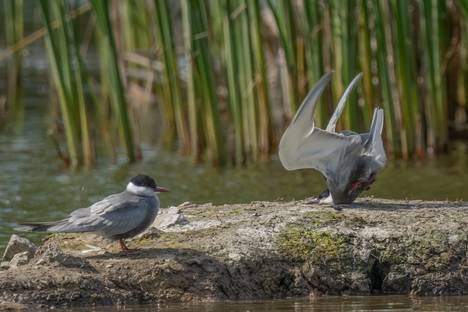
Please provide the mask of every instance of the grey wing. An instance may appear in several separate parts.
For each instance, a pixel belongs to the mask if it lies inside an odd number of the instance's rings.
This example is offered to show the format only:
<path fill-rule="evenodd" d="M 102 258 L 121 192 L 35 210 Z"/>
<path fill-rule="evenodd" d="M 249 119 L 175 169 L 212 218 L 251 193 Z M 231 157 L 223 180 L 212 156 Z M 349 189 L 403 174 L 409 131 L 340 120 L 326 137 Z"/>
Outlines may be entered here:
<path fill-rule="evenodd" d="M 383 144 L 382 138 L 382 134 L 384 118 L 384 112 L 382 108 L 376 108 L 374 111 L 373 118 L 371 124 L 370 130 L 368 134 L 367 138 L 364 142 L 364 154 L 371 156 L 382 168 L 386 164 L 386 156 Z"/>
<path fill-rule="evenodd" d="M 335 110 L 326 128 L 326 131 L 332 132 L 336 132 L 336 124 L 344 109 L 347 100 L 352 91 L 356 85 L 361 79 L 362 77 L 362 73 L 359 73 L 351 82 L 341 97 Z"/>
<path fill-rule="evenodd" d="M 102 204 L 97 203 L 90 207 L 91 214 L 97 221 L 96 225 L 100 227 L 99 232 L 106 236 L 112 236 L 126 233 L 135 229 L 148 222 L 147 218 L 152 215 L 151 211 L 157 209 L 155 197 L 151 199 L 144 197 L 130 196 L 124 196 L 125 192 L 115 195 L 115 197 L 104 199 Z"/>
<path fill-rule="evenodd" d="M 78 209 L 71 213 L 69 217 L 49 229 L 51 232 L 98 232 L 106 236 L 112 236 L 125 233 L 134 229 L 144 223 L 150 209 L 155 209 L 146 201 L 138 197 L 132 198 L 125 197 L 123 192 L 109 196 L 87 208 Z"/>
<path fill-rule="evenodd" d="M 328 73 L 320 79 L 318 83 L 311 90 L 299 108 L 293 120 L 286 130 L 281 139 L 279 147 L 279 156 L 282 163 L 286 169 L 291 170 L 306 168 L 313 168 L 318 170 L 327 177 L 327 172 L 334 169 L 350 148 L 361 148 L 359 135 L 342 135 L 332 132 L 325 131 L 314 126 L 313 116 L 318 98 L 321 94 L 330 80 L 332 73 Z"/>
<path fill-rule="evenodd" d="M 81 208 L 77 209 L 71 213 L 70 213 L 69 217 L 84 217 L 89 216 L 90 212 L 90 207 L 86 207 L 88 208 Z"/>
<path fill-rule="evenodd" d="M 325 131 L 316 127 L 304 140 L 298 147 L 297 152 L 298 157 L 295 163 L 302 168 L 313 168 L 318 170 L 327 177 L 330 172 L 335 172 L 344 159 L 354 150 L 358 153 L 362 150 L 361 140 L 359 135 L 350 135 L 346 136 L 330 132 Z"/>

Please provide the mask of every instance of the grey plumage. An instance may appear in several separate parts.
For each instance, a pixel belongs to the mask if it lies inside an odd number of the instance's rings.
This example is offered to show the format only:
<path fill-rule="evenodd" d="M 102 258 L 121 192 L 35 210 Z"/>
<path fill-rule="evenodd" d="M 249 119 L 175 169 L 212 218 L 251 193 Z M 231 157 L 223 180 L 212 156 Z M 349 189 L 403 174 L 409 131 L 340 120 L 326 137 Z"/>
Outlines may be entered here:
<path fill-rule="evenodd" d="M 330 80 L 332 73 L 328 73 L 321 78 L 308 94 L 299 108 L 291 123 L 282 136 L 279 147 L 279 157 L 284 167 L 289 170 L 293 170 L 305 168 L 312 168 L 321 172 L 327 180 L 328 189 L 334 203 L 351 203 L 364 190 L 368 188 L 375 180 L 375 175 L 385 166 L 386 158 L 381 136 L 383 124 L 383 110 L 379 108 L 375 109 L 370 129 L 368 133 L 359 134 L 348 130 L 337 133 L 335 129 L 337 121 L 343 110 L 347 99 L 352 90 L 361 78 L 361 74 L 355 77 L 343 94 L 325 130 L 314 127 L 313 115 L 318 99 Z"/>
<path fill-rule="evenodd" d="M 36 222 L 22 223 L 18 230 L 27 231 L 38 231 L 55 232 L 72 233 L 93 232 L 104 237 L 116 240 L 120 240 L 132 237 L 142 232 L 153 223 L 157 215 L 160 204 L 159 199 L 153 192 L 167 191 L 166 189 L 156 186 L 153 179 L 141 182 L 137 177 L 142 177 L 140 175 L 133 178 L 129 183 L 126 190 L 120 193 L 111 195 L 96 203 L 86 208 L 81 208 L 76 210 L 69 214 L 69 216 L 62 220 L 54 222 Z"/>

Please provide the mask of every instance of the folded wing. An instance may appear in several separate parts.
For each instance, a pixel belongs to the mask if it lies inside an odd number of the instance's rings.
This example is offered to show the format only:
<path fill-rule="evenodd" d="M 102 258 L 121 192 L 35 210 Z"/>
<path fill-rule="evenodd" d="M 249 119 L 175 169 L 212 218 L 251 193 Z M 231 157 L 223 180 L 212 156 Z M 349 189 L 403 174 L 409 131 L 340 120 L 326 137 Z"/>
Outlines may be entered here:
<path fill-rule="evenodd" d="M 106 236 L 112 236 L 125 233 L 134 229 L 144 222 L 151 207 L 147 206 L 147 202 L 137 197 L 133 199 L 127 198 L 121 198 L 123 193 L 111 195 L 87 208 L 81 208 L 71 213 L 69 217 L 59 222 L 48 228 L 48 232 L 99 232 Z"/>

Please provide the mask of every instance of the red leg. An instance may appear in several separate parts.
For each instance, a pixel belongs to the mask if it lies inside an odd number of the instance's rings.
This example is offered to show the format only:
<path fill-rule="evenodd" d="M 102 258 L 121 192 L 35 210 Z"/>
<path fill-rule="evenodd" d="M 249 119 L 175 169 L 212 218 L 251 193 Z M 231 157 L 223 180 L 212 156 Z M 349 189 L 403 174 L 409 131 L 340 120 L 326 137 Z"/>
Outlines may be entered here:
<path fill-rule="evenodd" d="M 130 250 L 126 245 L 123 239 L 120 239 L 119 241 L 120 247 L 123 252 L 128 252 Z"/>

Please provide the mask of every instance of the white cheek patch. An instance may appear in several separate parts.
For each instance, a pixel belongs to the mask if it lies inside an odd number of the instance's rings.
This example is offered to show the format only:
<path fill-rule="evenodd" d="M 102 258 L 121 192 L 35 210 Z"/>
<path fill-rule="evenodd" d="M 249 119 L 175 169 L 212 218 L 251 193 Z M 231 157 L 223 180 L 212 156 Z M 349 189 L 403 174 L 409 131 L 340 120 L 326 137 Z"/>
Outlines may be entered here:
<path fill-rule="evenodd" d="M 131 182 L 129 182 L 126 188 L 127 191 L 135 194 L 138 195 L 150 196 L 154 196 L 154 192 L 151 188 L 147 187 L 139 186 L 136 185 Z"/>

